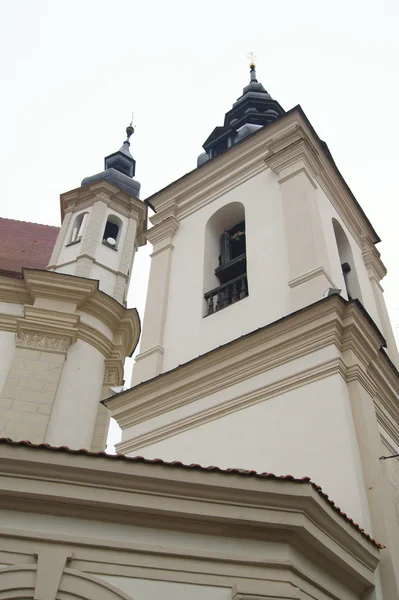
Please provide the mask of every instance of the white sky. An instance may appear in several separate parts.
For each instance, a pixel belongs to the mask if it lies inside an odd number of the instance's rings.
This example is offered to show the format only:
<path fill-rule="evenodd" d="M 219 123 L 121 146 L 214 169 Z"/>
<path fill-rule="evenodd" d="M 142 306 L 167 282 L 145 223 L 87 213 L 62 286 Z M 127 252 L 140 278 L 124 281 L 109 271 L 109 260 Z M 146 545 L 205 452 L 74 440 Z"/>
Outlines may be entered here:
<path fill-rule="evenodd" d="M 383 281 L 388 307 L 396 335 L 399 327 L 399 264 L 397 251 L 399 179 L 399 120 L 395 117 L 399 94 L 399 2 L 395 0 L 279 0 L 204 0 L 195 3 L 181 0 L 0 0 L 0 56 L 2 85 L 0 122 L 0 207 L 2 216 L 59 226 L 59 194 L 79 186 L 82 178 L 102 170 L 104 156 L 120 148 L 132 109 L 135 113 L 136 130 L 130 147 L 137 162 L 136 176 L 142 185 L 142 199 L 193 169 L 204 141 L 248 83 L 248 62 L 245 56 L 251 49 L 257 53 L 257 77 L 286 110 L 300 103 L 320 137 L 326 141 L 341 172 L 383 241 L 378 247 L 390 274 Z M 149 249 L 141 248 L 136 259 L 128 305 L 137 307 L 142 318 L 149 263 Z M 112 428 L 111 443 L 118 437 L 117 429 Z"/>

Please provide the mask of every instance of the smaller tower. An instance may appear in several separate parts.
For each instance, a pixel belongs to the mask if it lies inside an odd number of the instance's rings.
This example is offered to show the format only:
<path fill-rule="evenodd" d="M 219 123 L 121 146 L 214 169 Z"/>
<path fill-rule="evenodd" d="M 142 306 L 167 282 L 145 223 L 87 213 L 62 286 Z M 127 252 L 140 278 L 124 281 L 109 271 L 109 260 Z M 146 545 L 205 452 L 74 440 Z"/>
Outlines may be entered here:
<path fill-rule="evenodd" d="M 140 183 L 134 179 L 136 162 L 130 152 L 130 138 L 134 131 L 131 123 L 126 129 L 127 137 L 120 149 L 105 158 L 105 171 L 83 179 L 81 187 L 61 195 L 62 226 L 47 270 L 98 280 L 100 290 L 117 300 L 121 305 L 125 303 L 136 248 L 146 243 L 143 234 L 146 228 L 147 210 L 145 203 L 139 200 Z"/>

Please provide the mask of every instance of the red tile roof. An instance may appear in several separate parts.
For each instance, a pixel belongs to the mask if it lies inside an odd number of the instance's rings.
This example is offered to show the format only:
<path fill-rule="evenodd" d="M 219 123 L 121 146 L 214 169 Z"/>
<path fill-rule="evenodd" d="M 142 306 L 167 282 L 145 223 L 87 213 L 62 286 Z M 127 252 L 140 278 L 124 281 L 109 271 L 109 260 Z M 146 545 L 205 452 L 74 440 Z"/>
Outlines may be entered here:
<path fill-rule="evenodd" d="M 166 467 L 170 467 L 195 470 L 199 470 L 205 472 L 216 472 L 227 475 L 232 474 L 243 476 L 248 476 L 265 479 L 269 479 L 294 482 L 300 484 L 306 484 L 311 486 L 332 508 L 336 512 L 347 522 L 353 527 L 359 531 L 361 535 L 379 549 L 383 549 L 386 547 L 379 543 L 367 533 L 332 501 L 326 493 L 308 477 L 296 478 L 291 475 L 276 475 L 273 473 L 264 472 L 260 473 L 254 470 L 249 470 L 234 468 L 222 469 L 216 466 L 212 466 L 204 467 L 198 464 L 192 464 L 188 465 L 178 461 L 168 462 L 159 458 L 153 459 L 147 459 L 141 456 L 129 457 L 122 454 L 109 454 L 105 452 L 94 453 L 85 449 L 73 450 L 66 446 L 56 447 L 46 443 L 34 444 L 28 441 L 14 441 L 9 438 L 0 438 L 0 444 L 5 444 L 13 446 L 24 446 L 32 449 L 61 452 L 76 455 L 83 455 L 91 457 L 100 457 L 113 460 L 124 460 L 129 462 L 142 463 L 150 465 L 162 465 Z"/>
<path fill-rule="evenodd" d="M 22 277 L 22 268 L 41 269 L 46 269 L 59 231 L 58 227 L 44 225 L 10 219 L 0 218 L 0 275 L 5 275 L 13 277 Z"/>

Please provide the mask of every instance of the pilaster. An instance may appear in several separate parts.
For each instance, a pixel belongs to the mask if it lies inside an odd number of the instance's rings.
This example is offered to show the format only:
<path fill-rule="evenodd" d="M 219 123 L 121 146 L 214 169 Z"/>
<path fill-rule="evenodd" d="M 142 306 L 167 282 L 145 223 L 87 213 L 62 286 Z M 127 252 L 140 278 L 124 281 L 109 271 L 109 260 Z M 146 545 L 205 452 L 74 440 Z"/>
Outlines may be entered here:
<path fill-rule="evenodd" d="M 38 444 L 44 440 L 50 417 L 68 347 L 76 341 L 78 316 L 25 305 L 23 317 L 16 319 L 16 348 L 6 381 L 0 396 L 0 416 L 3 434 L 14 439 L 27 439 Z"/>
<path fill-rule="evenodd" d="M 147 238 L 153 245 L 153 252 L 151 256 L 151 265 L 144 320 L 145 325 L 143 331 L 140 351 L 133 369 L 132 385 L 156 376 L 162 371 L 163 355 L 164 351 L 163 341 L 170 275 L 170 271 L 173 248 L 172 242 L 180 223 L 173 215 L 153 226 L 147 233 Z"/>
<path fill-rule="evenodd" d="M 298 127 L 291 132 L 292 139 L 273 142 L 269 145 L 269 154 L 265 160 L 266 164 L 279 176 L 280 191 L 284 217 L 288 255 L 289 279 L 288 284 L 291 289 L 291 310 L 295 311 L 322 298 L 322 294 L 330 287 L 335 287 L 331 279 L 330 268 L 316 192 L 317 187 L 316 178 L 322 167 L 317 155 L 302 128 Z"/>
<path fill-rule="evenodd" d="M 365 235 L 362 238 L 362 251 L 364 262 L 366 266 L 376 306 L 382 332 L 387 342 L 387 353 L 394 364 L 399 370 L 399 355 L 395 339 L 383 294 L 384 291 L 379 281 L 386 275 L 387 271 L 380 257 L 380 253 L 374 245 L 369 237 Z"/>

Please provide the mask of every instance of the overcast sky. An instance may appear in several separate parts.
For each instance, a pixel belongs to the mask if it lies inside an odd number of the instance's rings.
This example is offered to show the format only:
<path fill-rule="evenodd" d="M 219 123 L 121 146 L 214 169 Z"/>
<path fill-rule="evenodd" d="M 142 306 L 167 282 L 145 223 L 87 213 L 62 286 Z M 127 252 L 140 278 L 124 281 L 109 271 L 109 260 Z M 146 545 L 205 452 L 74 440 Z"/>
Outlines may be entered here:
<path fill-rule="evenodd" d="M 300 103 L 320 137 L 326 141 L 343 176 L 382 239 L 378 247 L 390 274 L 382 281 L 396 336 L 399 323 L 399 263 L 397 247 L 399 208 L 399 122 L 396 116 L 399 93 L 399 0 L 279 0 L 214 0 L 210 1 L 156 0 L 0 0 L 0 55 L 2 79 L 0 145 L 0 199 L 2 216 L 59 226 L 59 193 L 78 187 L 83 177 L 102 171 L 103 157 L 119 148 L 133 109 L 136 127 L 130 148 L 137 162 L 136 176 L 142 185 L 142 199 L 194 168 L 203 143 L 215 126 L 219 124 L 248 81 L 248 51 L 257 53 L 257 77 L 286 110 Z M 128 305 L 137 306 L 142 318 L 149 265 L 149 248 L 141 248 L 137 256 Z M 114 428 L 112 441 L 118 436 Z"/>

